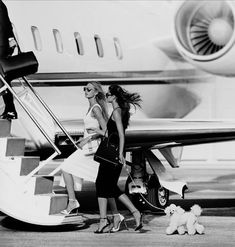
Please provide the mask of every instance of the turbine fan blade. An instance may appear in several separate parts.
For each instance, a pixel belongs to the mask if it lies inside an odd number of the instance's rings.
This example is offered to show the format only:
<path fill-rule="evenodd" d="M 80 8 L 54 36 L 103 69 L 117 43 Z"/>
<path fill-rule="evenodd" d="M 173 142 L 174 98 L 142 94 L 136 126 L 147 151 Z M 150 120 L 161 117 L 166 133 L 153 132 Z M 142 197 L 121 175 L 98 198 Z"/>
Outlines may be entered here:
<path fill-rule="evenodd" d="M 190 48 L 192 49 L 193 53 L 200 55 L 210 55 L 219 51 L 225 46 L 231 37 L 232 33 L 231 29 L 234 30 L 234 21 L 232 12 L 227 3 L 220 1 L 215 1 L 211 2 L 207 1 L 202 3 L 192 17 L 191 22 L 189 25 L 188 43 Z M 221 28 L 221 25 L 225 33 L 223 33 L 225 38 L 220 38 L 221 34 L 217 32 L 211 33 L 210 29 L 212 24 L 215 27 Z M 213 28 L 212 31 L 216 29 L 217 28 Z"/>

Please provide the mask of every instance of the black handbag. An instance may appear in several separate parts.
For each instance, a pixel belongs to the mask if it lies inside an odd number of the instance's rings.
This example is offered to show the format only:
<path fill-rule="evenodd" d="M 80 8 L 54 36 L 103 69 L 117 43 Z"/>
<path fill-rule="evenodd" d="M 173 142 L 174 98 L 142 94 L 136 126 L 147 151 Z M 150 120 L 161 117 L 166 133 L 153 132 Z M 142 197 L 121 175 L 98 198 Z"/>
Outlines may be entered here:
<path fill-rule="evenodd" d="M 114 165 L 118 165 L 122 163 L 119 162 L 119 149 L 117 144 L 111 141 L 113 135 L 112 134 L 108 137 L 103 137 L 99 146 L 95 154 L 94 155 L 94 160 L 100 163 L 102 162 L 106 162 L 110 163 Z"/>
<path fill-rule="evenodd" d="M 9 56 L 5 58 L 1 58 L 0 61 L 0 72 L 6 81 L 10 81 L 14 79 L 22 77 L 27 75 L 36 73 L 38 69 L 38 62 L 33 52 L 29 51 L 30 52 L 21 52 L 18 54 L 13 56 Z"/>

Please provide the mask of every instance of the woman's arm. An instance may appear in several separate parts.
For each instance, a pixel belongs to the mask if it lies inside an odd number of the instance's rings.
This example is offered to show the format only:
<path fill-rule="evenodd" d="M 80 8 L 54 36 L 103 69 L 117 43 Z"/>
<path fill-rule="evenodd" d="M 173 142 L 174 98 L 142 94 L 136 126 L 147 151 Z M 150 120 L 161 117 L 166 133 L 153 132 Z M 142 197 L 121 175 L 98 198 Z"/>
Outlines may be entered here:
<path fill-rule="evenodd" d="M 101 135 L 104 135 L 106 130 L 107 124 L 102 114 L 101 109 L 97 106 L 95 106 L 92 110 L 92 112 L 96 118 L 98 122 L 100 127 L 102 128 L 100 129 L 94 129 L 95 132 Z"/>
<path fill-rule="evenodd" d="M 123 155 L 124 149 L 125 137 L 123 124 L 122 123 L 121 110 L 120 108 L 118 109 L 117 110 L 113 112 L 113 117 L 117 127 L 119 138 L 119 158 L 121 163 L 124 164 L 125 160 Z"/>

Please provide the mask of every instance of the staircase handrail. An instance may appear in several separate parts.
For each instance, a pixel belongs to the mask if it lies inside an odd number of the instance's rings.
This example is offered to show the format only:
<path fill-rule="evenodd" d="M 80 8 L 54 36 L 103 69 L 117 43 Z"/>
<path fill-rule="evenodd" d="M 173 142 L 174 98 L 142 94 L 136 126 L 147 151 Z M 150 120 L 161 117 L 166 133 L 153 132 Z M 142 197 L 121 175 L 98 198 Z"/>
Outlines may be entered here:
<path fill-rule="evenodd" d="M 0 73 L 0 79 L 4 84 L 5 85 L 0 88 L 0 92 L 1 92 L 6 89 L 8 89 L 17 100 L 22 107 L 28 115 L 44 136 L 51 145 L 55 151 L 51 156 L 44 161 L 27 175 L 24 181 L 24 183 L 26 183 L 43 167 L 50 161 L 57 156 L 61 154 L 61 152 L 55 144 L 53 140 L 51 139 L 47 133 L 39 123 L 37 120 L 24 104 L 22 100 L 19 98 L 17 94 L 12 88 L 6 81 Z M 22 78 L 28 86 L 32 92 L 53 119 L 57 124 L 63 132 L 69 139 L 78 150 L 81 147 L 78 147 L 72 138 L 62 125 L 58 119 L 39 95 L 34 89 L 27 79 L 25 78 L 27 77 L 22 77 Z"/>
<path fill-rule="evenodd" d="M 27 77 L 22 77 L 25 82 L 33 93 L 41 103 L 43 106 L 47 111 L 53 119 L 57 124 L 64 134 L 65 134 L 75 147 L 76 149 L 80 149 L 79 148 L 76 144 L 73 139 L 66 130 L 60 122 L 59 120 L 51 110 L 45 102 L 40 96 L 34 89 L 27 79 L 25 78 Z"/>
<path fill-rule="evenodd" d="M 7 88 L 17 100 L 22 107 L 29 116 L 31 119 L 41 132 L 57 153 L 59 156 L 61 153 L 61 152 L 58 148 L 54 143 L 52 139 L 51 139 L 47 133 L 43 128 L 38 122 L 37 120 L 24 104 L 22 100 L 20 99 L 16 93 L 12 88 L 5 80 L 1 74 L 0 73 L 0 78 L 3 83 L 5 84 L 5 88 Z"/>

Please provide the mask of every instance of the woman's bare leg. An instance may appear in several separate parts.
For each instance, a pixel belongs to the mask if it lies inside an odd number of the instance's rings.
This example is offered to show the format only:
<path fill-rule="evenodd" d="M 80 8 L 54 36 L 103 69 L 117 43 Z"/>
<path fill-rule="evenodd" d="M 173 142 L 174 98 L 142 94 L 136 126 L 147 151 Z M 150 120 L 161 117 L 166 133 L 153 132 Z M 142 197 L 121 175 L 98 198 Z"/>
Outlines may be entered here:
<path fill-rule="evenodd" d="M 139 211 L 134 205 L 131 201 L 126 194 L 122 194 L 118 199 L 126 206 L 133 215 L 135 219 L 137 227 L 138 226 L 139 226 L 141 222 L 141 215 Z"/>
<path fill-rule="evenodd" d="M 117 206 L 115 198 L 108 198 L 108 202 L 110 206 L 111 211 L 113 215 L 116 214 L 118 214 L 119 213 L 117 207 Z"/>
<path fill-rule="evenodd" d="M 65 183 L 67 190 L 69 198 L 70 199 L 76 200 L 74 189 L 74 181 L 72 175 L 68 173 L 63 171 L 63 175 L 65 182 Z"/>
<path fill-rule="evenodd" d="M 121 217 L 119 211 L 118 211 L 116 202 L 115 198 L 108 198 L 108 202 L 110 206 L 111 211 L 113 216 L 113 227 L 116 229 L 120 223 L 121 218 L 119 217 Z"/>
<path fill-rule="evenodd" d="M 98 201 L 100 216 L 100 221 L 99 226 L 97 230 L 97 232 L 102 231 L 108 223 L 107 214 L 107 200 L 108 202 L 107 198 L 104 198 L 98 197 Z"/>
<path fill-rule="evenodd" d="M 76 209 L 76 211 L 79 207 L 80 206 L 78 201 L 76 199 L 74 189 L 74 181 L 72 175 L 68 173 L 63 171 L 63 175 L 65 182 L 65 184 L 67 189 L 69 200 L 68 204 L 66 209 L 61 211 L 62 214 L 69 214 Z"/>

